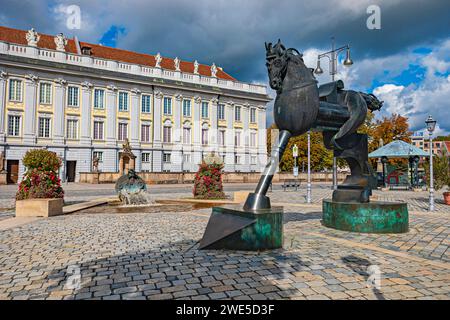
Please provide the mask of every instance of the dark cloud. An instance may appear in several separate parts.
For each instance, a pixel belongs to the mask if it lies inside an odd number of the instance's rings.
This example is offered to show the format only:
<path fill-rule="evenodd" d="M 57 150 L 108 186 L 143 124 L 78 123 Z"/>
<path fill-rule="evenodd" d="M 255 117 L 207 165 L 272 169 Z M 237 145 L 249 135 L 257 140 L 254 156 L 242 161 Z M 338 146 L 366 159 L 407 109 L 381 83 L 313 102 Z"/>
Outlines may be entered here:
<path fill-rule="evenodd" d="M 26 28 L 33 26 L 42 32 L 53 33 L 64 31 L 70 34 L 75 32 L 68 30 L 59 30 L 65 26 L 52 11 L 57 6 L 75 4 L 80 6 L 88 27 L 77 32 L 80 38 L 90 41 L 99 42 L 102 32 L 106 32 L 112 25 L 124 26 L 127 30 L 127 36 L 118 38 L 118 46 L 133 50 L 151 53 L 160 52 L 164 55 L 210 63 L 214 62 L 239 79 L 245 81 L 264 81 L 266 76 L 264 68 L 264 41 L 276 41 L 279 37 L 289 46 L 296 47 L 302 51 L 310 47 L 329 48 L 331 35 L 336 36 L 338 44 L 351 43 L 355 60 L 370 57 L 385 56 L 399 52 L 412 45 L 434 42 L 448 36 L 450 13 L 448 1 L 443 0 L 365 1 L 348 0 L 306 1 L 291 0 L 271 1 L 250 0 L 244 1 L 229 0 L 155 1 L 25 1 L 1 0 L 1 22 L 13 27 Z M 381 30 L 370 30 L 366 28 L 367 6 L 374 3 L 381 6 Z"/>

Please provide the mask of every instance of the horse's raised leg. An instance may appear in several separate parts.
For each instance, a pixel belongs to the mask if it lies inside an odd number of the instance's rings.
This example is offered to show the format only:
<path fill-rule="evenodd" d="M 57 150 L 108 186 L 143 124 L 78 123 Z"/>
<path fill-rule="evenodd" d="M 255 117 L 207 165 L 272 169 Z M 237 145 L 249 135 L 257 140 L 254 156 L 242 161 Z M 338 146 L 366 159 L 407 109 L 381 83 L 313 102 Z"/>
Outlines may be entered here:
<path fill-rule="evenodd" d="M 282 130 L 280 133 L 278 143 L 276 147 L 272 149 L 272 152 L 270 160 L 266 166 L 264 171 L 261 177 L 254 193 L 249 194 L 246 201 L 244 205 L 244 210 L 250 210 L 267 209 L 271 207 L 270 200 L 266 195 L 276 170 L 279 160 L 282 156 L 285 150 L 289 140 L 291 136 L 290 132 L 286 130 Z"/>

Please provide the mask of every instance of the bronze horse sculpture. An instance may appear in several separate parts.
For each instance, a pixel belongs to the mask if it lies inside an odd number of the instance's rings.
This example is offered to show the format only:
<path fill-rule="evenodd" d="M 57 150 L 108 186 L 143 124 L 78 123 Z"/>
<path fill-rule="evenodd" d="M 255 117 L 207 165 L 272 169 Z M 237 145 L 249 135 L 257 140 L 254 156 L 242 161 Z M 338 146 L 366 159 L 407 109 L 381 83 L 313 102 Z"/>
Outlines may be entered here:
<path fill-rule="evenodd" d="M 367 135 L 358 133 L 357 130 L 364 122 L 368 111 L 379 110 L 384 102 L 378 100 L 374 95 L 345 89 L 342 81 L 327 83 L 319 87 L 311 69 L 305 66 L 302 56 L 295 48 L 286 49 L 279 40 L 274 46 L 266 43 L 266 62 L 271 88 L 276 90 L 277 94 L 274 105 L 274 117 L 275 123 L 280 131 L 278 145 L 273 150 L 271 158 L 259 182 L 255 192 L 250 194 L 244 206 L 244 210 L 254 210 L 270 208 L 270 200 L 266 194 L 276 169 L 278 160 L 282 156 L 290 137 L 300 135 L 310 130 L 322 131 L 325 146 L 333 151 L 335 157 L 345 159 L 349 165 L 351 173 L 333 194 L 333 201 L 362 203 L 368 202 L 373 189 L 376 185 L 376 179 L 368 160 Z"/>

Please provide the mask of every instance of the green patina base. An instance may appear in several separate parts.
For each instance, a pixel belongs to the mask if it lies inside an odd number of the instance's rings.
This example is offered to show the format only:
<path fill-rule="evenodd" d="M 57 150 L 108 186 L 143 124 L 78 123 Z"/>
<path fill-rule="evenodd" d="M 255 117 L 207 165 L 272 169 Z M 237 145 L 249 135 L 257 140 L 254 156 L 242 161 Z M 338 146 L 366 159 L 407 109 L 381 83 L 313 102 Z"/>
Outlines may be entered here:
<path fill-rule="evenodd" d="M 323 200 L 323 224 L 328 227 L 340 230 L 365 233 L 401 233 L 408 232 L 409 226 L 409 219 L 407 203 L 401 202 L 375 202 L 363 203 L 335 202 L 328 199 Z"/>
<path fill-rule="evenodd" d="M 200 243 L 200 249 L 218 249 L 241 250 L 257 251 L 281 248 L 283 243 L 283 207 L 276 207 L 269 209 L 247 212 L 243 210 L 241 205 L 228 205 L 230 206 L 214 207 L 209 221 L 203 237 Z"/>

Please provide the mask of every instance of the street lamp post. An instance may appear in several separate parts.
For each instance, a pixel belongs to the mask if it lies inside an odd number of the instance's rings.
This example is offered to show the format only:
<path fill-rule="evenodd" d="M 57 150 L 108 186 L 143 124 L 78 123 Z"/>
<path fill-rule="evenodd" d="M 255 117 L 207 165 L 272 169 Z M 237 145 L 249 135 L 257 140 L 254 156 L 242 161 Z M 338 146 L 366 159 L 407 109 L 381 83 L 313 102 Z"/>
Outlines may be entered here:
<path fill-rule="evenodd" d="M 335 76 L 337 73 L 337 62 L 338 56 L 342 51 L 346 50 L 346 58 L 343 63 L 344 66 L 352 66 L 353 62 L 350 57 L 350 46 L 346 45 L 335 49 L 335 39 L 336 38 L 332 37 L 332 50 L 318 55 L 317 66 L 313 73 L 320 75 L 323 71 L 320 65 L 320 59 L 325 57 L 329 59 L 329 72 L 332 78 L 333 83 L 335 80 Z M 333 157 L 333 184 L 332 189 L 335 190 L 337 189 L 337 161 L 336 157 Z"/>
<path fill-rule="evenodd" d="M 429 197 L 429 211 L 434 211 L 434 186 L 433 167 L 433 152 L 432 139 L 432 135 L 435 129 L 436 124 L 436 120 L 433 119 L 431 115 L 429 115 L 429 116 L 425 122 L 429 133 L 429 150 L 430 166 Z"/>
<path fill-rule="evenodd" d="M 306 199 L 307 203 L 311 203 L 311 168 L 310 149 L 310 131 L 308 131 L 307 134 L 307 195 Z"/>

